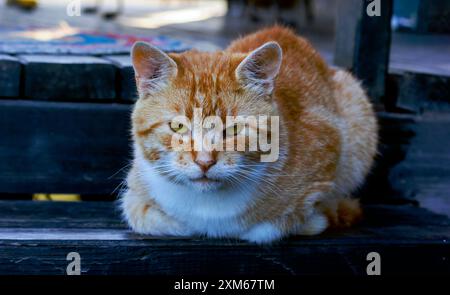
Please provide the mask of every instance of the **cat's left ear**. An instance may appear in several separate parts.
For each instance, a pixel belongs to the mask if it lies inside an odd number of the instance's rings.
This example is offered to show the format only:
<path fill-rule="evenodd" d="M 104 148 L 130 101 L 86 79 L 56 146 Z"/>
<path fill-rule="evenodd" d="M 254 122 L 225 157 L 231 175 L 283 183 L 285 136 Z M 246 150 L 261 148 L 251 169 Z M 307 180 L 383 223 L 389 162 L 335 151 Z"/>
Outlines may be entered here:
<path fill-rule="evenodd" d="M 244 87 L 251 89 L 258 92 L 269 94 L 273 91 L 274 84 L 274 80 L 279 72 L 282 60 L 282 50 L 277 42 L 268 42 L 251 52 L 238 66 L 235 73 L 237 80 L 242 83 Z"/>
<path fill-rule="evenodd" d="M 140 93 L 152 93 L 157 91 L 168 84 L 169 80 L 177 73 L 177 63 L 165 53 L 159 49 L 145 42 L 136 42 L 132 48 L 131 53 L 131 57 L 135 73 L 137 87 Z"/>

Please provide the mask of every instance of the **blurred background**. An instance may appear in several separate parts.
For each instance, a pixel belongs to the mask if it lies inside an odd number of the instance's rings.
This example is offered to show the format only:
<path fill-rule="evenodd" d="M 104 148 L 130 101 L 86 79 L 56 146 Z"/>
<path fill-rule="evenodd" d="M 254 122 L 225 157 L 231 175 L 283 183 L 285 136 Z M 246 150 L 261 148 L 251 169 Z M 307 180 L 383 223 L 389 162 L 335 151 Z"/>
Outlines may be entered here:
<path fill-rule="evenodd" d="M 24 30 L 33 28 L 52 29 L 47 34 L 35 35 L 34 38 L 61 38 L 72 34 L 77 31 L 93 31 L 106 33 L 129 34 L 140 36 L 165 35 L 184 42 L 192 47 L 204 50 L 215 50 L 225 47 L 233 39 L 241 35 L 274 23 L 280 23 L 294 28 L 311 42 L 329 62 L 333 57 L 336 25 L 337 9 L 343 0 L 287 0 L 283 1 L 261 0 L 136 0 L 129 1 L 119 0 L 5 0 L 0 2 L 0 31 L 19 29 Z M 392 37 L 391 60 L 423 62 L 427 55 L 432 55 L 434 60 L 449 66 L 450 38 L 450 26 L 449 21 L 450 1 L 442 0 L 395 0 L 394 11 L 391 23 L 395 32 Z"/>

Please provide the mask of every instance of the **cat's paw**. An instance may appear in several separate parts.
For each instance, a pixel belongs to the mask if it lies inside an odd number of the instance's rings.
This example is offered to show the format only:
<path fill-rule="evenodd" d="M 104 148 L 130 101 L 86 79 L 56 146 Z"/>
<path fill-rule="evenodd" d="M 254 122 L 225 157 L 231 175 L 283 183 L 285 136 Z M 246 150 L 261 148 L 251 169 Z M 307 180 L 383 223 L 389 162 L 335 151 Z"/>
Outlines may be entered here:
<path fill-rule="evenodd" d="M 159 236 L 189 236 L 194 233 L 180 223 L 169 216 L 168 216 L 162 211 L 151 201 L 145 201 L 138 197 L 132 196 L 129 192 L 123 197 L 122 204 L 122 208 L 126 221 L 135 233 Z"/>
<path fill-rule="evenodd" d="M 296 234 L 301 235 L 317 235 L 321 233 L 327 229 L 328 227 L 328 220 L 326 216 L 320 213 L 314 213 L 303 223 L 298 226 L 298 228 L 295 232 Z"/>
<path fill-rule="evenodd" d="M 285 235 L 281 229 L 274 224 L 269 222 L 262 222 L 251 227 L 248 231 L 241 235 L 241 239 L 254 243 L 261 244 L 269 244 L 281 239 Z M 294 234 L 303 235 L 316 235 L 322 233 L 328 226 L 328 222 L 327 217 L 319 213 L 315 213 L 310 216 L 305 222 L 297 225 L 295 230 L 290 231 Z"/>
<path fill-rule="evenodd" d="M 163 236 L 167 235 L 172 236 L 188 236 L 192 234 L 187 228 L 183 226 L 178 222 L 169 217 L 164 213 L 159 210 L 149 207 L 144 206 L 136 210 L 137 214 L 133 215 L 129 220 L 130 227 L 137 233 L 158 236 Z"/>
<path fill-rule="evenodd" d="M 283 235 L 281 230 L 273 224 L 269 222 L 264 222 L 257 224 L 252 227 L 239 238 L 253 243 L 262 244 L 269 244 L 282 238 Z"/>

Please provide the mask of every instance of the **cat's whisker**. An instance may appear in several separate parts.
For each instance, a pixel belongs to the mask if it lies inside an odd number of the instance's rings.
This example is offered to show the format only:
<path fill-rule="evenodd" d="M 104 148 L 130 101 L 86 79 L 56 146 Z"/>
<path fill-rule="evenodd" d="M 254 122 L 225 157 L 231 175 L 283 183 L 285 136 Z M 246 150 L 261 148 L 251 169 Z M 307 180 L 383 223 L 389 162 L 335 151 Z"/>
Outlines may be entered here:
<path fill-rule="evenodd" d="M 127 189 L 126 182 L 126 180 L 124 180 L 120 182 L 110 194 L 111 195 L 113 195 L 118 189 L 119 191 L 118 195 L 119 194 L 120 196 L 122 192 Z"/>
<path fill-rule="evenodd" d="M 132 164 L 132 162 L 130 162 L 121 168 L 116 172 L 112 175 L 108 177 L 108 180 L 113 178 L 115 176 L 121 172 L 125 169 L 131 166 Z"/>
<path fill-rule="evenodd" d="M 247 188 L 244 184 L 242 180 L 237 177 L 233 175 L 228 175 L 228 176 L 232 181 L 229 182 L 233 188 L 240 189 L 247 189 Z"/>
<path fill-rule="evenodd" d="M 253 169 L 249 169 L 251 170 L 244 170 L 254 176 L 260 181 L 263 181 L 279 189 L 279 188 L 275 181 L 274 181 L 269 177 L 266 175 L 263 176 L 259 173 L 261 173 L 261 171 Z"/>
<path fill-rule="evenodd" d="M 274 194 L 280 193 L 279 192 L 280 188 L 275 184 L 272 182 L 271 182 L 265 178 L 258 175 L 253 174 L 247 175 L 249 174 L 242 172 L 244 171 L 239 171 L 238 173 L 240 177 L 241 177 L 256 184 L 256 185 L 260 185 L 260 182 L 263 182 L 267 184 L 268 186 L 263 188 L 270 190 L 269 191 Z M 249 176 L 257 176 L 255 177 L 257 178 L 253 178 Z M 274 187 L 277 189 L 276 191 L 274 188 Z"/>

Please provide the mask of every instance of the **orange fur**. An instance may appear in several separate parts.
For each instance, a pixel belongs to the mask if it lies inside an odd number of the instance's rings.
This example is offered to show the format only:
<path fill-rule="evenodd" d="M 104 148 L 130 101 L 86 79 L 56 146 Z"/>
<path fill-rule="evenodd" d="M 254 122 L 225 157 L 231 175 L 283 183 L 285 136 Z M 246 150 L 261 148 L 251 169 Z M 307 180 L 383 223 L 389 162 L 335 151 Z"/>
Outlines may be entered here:
<path fill-rule="evenodd" d="M 363 213 L 359 203 L 359 200 L 355 199 L 343 198 L 338 198 L 332 205 L 328 202 L 323 203 L 318 206 L 321 211 L 325 214 L 329 222 L 329 227 L 337 229 L 349 227 L 357 223 L 362 219 Z"/>
<path fill-rule="evenodd" d="M 135 106 L 132 118 L 136 157 L 128 179 L 128 190 L 123 199 L 125 217 L 136 231 L 150 233 L 160 232 L 168 234 L 194 233 L 223 236 L 221 229 L 206 231 L 188 227 L 183 232 L 181 224 L 189 223 L 175 212 L 165 212 L 149 188 L 139 155 L 140 150 L 151 164 L 161 162 L 168 153 L 175 158 L 173 165 L 181 171 L 195 165 L 198 154 L 194 152 L 170 152 L 170 140 L 171 132 L 166 123 L 177 115 L 185 115 L 191 120 L 195 107 L 203 108 L 203 116 L 216 115 L 223 119 L 228 115 L 275 115 L 280 117 L 280 157 L 278 161 L 264 166 L 263 175 L 257 179 L 256 191 L 252 194 L 252 201 L 233 217 L 242 228 L 243 235 L 236 232 L 236 236 L 257 242 L 266 242 L 291 234 L 317 234 L 329 227 L 348 227 L 361 218 L 361 210 L 358 202 L 349 198 L 351 193 L 362 183 L 371 166 L 377 145 L 377 126 L 372 107 L 358 82 L 349 74 L 343 71 L 331 70 L 309 43 L 286 28 L 276 26 L 236 40 L 223 52 L 208 53 L 193 51 L 165 56 L 151 48 L 146 55 L 139 51 L 133 55 L 140 97 Z M 245 160 L 249 167 L 256 166 L 261 152 L 229 152 L 215 151 L 211 158 L 231 169 L 245 169 L 238 164 Z M 256 88 L 245 88 L 243 83 L 249 83 L 244 75 L 253 68 L 251 63 L 241 74 L 237 72 L 253 52 L 258 52 L 259 61 L 254 66 L 265 67 L 261 77 L 267 80 Z M 153 207 L 161 217 L 171 221 L 166 224 L 178 225 L 165 231 L 160 229 L 152 231 L 150 226 L 141 224 Z M 259 240 L 253 237 L 263 235 L 254 228 L 261 224 L 273 226 L 280 231 L 280 235 Z M 264 45 L 274 41 L 278 44 L 282 52 L 281 66 L 273 83 L 273 92 L 269 90 L 271 73 L 276 70 L 277 48 L 274 44 Z M 167 76 L 162 75 L 154 91 L 148 89 L 154 81 L 147 83 L 144 77 L 149 70 L 153 75 L 167 72 Z M 140 200 L 147 210 L 130 210 L 129 199 Z M 173 181 L 177 178 L 167 172 L 160 173 Z M 244 178 L 240 180 L 247 186 L 255 185 L 250 180 L 246 185 Z"/>

